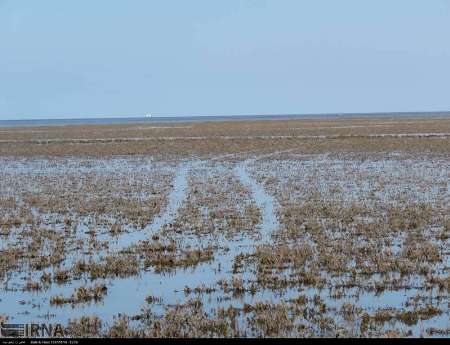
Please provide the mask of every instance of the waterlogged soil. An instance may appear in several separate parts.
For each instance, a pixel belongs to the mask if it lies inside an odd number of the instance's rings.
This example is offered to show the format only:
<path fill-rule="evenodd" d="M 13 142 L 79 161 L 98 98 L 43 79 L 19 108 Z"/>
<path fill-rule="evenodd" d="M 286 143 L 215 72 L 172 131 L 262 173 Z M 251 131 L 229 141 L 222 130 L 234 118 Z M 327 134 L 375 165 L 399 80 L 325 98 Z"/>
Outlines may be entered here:
<path fill-rule="evenodd" d="M 15 323 L 58 322 L 69 326 L 75 336 L 228 337 L 413 336 L 449 337 L 450 332 L 449 294 L 450 288 L 450 159 L 445 155 L 410 155 L 404 152 L 374 153 L 304 154 L 301 149 L 291 148 L 266 154 L 241 153 L 211 156 L 185 156 L 168 160 L 146 156 L 125 156 L 104 158 L 60 157 L 0 157 L 0 318 Z"/>

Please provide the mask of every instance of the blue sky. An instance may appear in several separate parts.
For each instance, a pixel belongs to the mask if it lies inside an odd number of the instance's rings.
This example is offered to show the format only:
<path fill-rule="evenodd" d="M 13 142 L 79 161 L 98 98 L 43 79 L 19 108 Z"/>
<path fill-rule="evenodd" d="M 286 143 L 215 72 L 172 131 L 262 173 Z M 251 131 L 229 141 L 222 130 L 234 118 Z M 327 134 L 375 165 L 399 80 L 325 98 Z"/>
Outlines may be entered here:
<path fill-rule="evenodd" d="M 0 119 L 106 116 L 135 116 L 150 112 L 158 116 L 305 113 L 450 110 L 450 0 L 383 0 L 371 1 L 231 0 L 158 0 L 80 0 L 72 1 L 50 0 L 0 0 Z"/>

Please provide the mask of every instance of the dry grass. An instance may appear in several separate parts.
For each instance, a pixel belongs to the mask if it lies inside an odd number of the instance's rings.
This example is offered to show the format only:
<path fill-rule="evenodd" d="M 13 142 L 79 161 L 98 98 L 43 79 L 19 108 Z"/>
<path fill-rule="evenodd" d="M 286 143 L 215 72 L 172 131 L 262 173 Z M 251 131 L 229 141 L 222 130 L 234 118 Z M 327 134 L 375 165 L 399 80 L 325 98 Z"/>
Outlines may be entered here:
<path fill-rule="evenodd" d="M 401 119 L 389 118 L 353 118 L 334 120 L 307 120 L 212 122 L 175 125 L 165 125 L 159 130 L 152 125 L 69 126 L 61 127 L 19 128 L 5 129 L 0 132 L 0 156 L 69 156 L 73 155 L 96 156 L 127 155 L 151 155 L 158 157 L 196 155 L 205 155 L 253 151 L 259 153 L 297 148 L 304 153 L 355 152 L 380 152 L 392 150 L 402 150 L 410 152 L 430 152 L 449 153 L 449 138 L 398 138 L 394 137 L 378 138 L 369 136 L 379 134 L 450 133 L 450 120 L 446 118 L 432 118 L 402 117 Z M 331 136 L 334 138 L 317 138 L 317 136 Z"/>
<path fill-rule="evenodd" d="M 0 299 L 0 309 L 10 317 L 55 312 L 54 320 L 65 320 L 73 336 L 113 337 L 361 337 L 448 336 L 449 293 L 450 185 L 450 137 L 370 137 L 374 134 L 450 133 L 450 119 L 415 118 L 396 118 L 198 123 L 147 129 L 145 125 L 41 128 L 19 128 L 0 131 L 0 272 L 2 296 L 19 301 L 14 309 L 5 310 Z M 121 308 L 114 309 L 117 289 L 135 286 L 127 302 L 136 306 L 128 316 Z M 276 223 L 266 242 L 268 209 L 262 191 L 272 197 Z M 186 165 L 186 191 L 179 189 L 179 167 Z M 83 307 L 92 303 L 99 311 L 99 317 L 83 315 Z M 169 208 L 173 191 L 185 194 L 175 207 Z M 154 230 L 150 224 L 168 209 L 172 211 Z M 244 183 L 237 170 L 243 166 L 254 184 Z M 134 236 L 138 239 L 116 249 L 115 245 Z M 61 314 L 66 307 L 72 308 L 72 320 Z M 56 140 L 47 144 L 37 140 Z"/>

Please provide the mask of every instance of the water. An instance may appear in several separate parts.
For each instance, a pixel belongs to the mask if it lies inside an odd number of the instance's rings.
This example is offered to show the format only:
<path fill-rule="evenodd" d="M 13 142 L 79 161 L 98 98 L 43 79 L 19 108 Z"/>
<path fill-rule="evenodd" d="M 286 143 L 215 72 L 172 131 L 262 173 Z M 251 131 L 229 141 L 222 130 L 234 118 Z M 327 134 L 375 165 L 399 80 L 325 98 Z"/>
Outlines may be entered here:
<path fill-rule="evenodd" d="M 271 235 L 280 227 L 280 225 L 276 216 L 275 207 L 275 201 L 273 197 L 267 194 L 263 187 L 247 173 L 246 168 L 245 169 L 246 163 L 236 166 L 236 172 L 242 184 L 250 188 L 252 195 L 256 204 L 260 210 L 262 214 L 262 225 L 261 223 L 263 241 L 266 243 L 270 243 L 271 239 Z"/>
<path fill-rule="evenodd" d="M 385 181 L 377 198 L 387 205 L 399 199 L 399 192 L 407 193 L 407 200 L 431 202 L 448 199 L 448 161 L 396 161 L 388 159 L 361 162 L 354 160 L 329 159 L 326 155 L 313 156 L 310 160 L 290 161 L 259 161 L 272 155 L 278 156 L 279 152 L 233 163 L 215 163 L 208 166 L 205 161 L 182 161 L 177 167 L 172 163 L 162 163 L 158 166 L 150 159 L 136 162 L 132 159 L 128 162 L 120 160 L 78 161 L 74 158 L 57 163 L 38 160 L 34 162 L 7 160 L 0 160 L 1 171 L 5 174 L 15 174 L 25 182 L 32 191 L 34 187 L 32 173 L 39 176 L 47 174 L 52 181 L 61 179 L 64 174 L 77 172 L 76 166 L 80 166 L 80 176 L 92 173 L 109 176 L 113 171 L 114 177 L 133 180 L 133 172 L 139 172 L 151 179 L 156 176 L 153 172 L 171 168 L 177 171 L 167 192 L 167 205 L 149 224 L 144 230 L 117 238 L 117 247 L 109 247 L 117 250 L 148 238 L 154 233 L 164 236 L 163 227 L 174 219 L 193 194 L 190 187 L 197 182 L 188 178 L 197 175 L 198 180 L 203 177 L 205 187 L 210 183 L 219 183 L 233 176 L 250 192 L 242 199 L 248 200 L 258 208 L 262 218 L 255 226 L 260 239 L 245 231 L 237 231 L 236 235 L 229 237 L 225 233 L 200 236 L 188 232 L 168 235 L 186 249 L 190 244 L 195 248 L 204 248 L 210 244 L 216 245 L 213 259 L 193 267 L 179 268 L 169 272 L 159 272 L 152 269 L 142 270 L 139 275 L 125 278 L 115 277 L 90 281 L 89 276 L 71 280 L 68 284 L 59 285 L 54 283 L 46 290 L 35 292 L 22 290 L 30 270 L 23 269 L 8 276 L 4 288 L 0 293 L 0 314 L 9 313 L 15 323 L 49 320 L 67 324 L 68 320 L 78 318 L 84 315 L 96 315 L 109 325 L 118 312 L 136 316 L 143 307 L 149 306 L 145 300 L 146 296 L 154 296 L 162 299 L 162 304 L 151 305 L 152 312 L 163 314 L 167 307 L 197 296 L 193 292 L 187 296 L 183 290 L 186 285 L 192 289 L 198 286 L 217 287 L 216 292 L 200 294 L 206 312 L 213 315 L 215 308 L 232 306 L 240 308 L 246 303 L 267 302 L 283 303 L 302 294 L 310 298 L 309 305 L 313 309 L 312 299 L 318 294 L 330 309 L 326 315 L 337 319 L 340 325 L 346 325 L 339 312 L 344 303 L 351 303 L 372 314 L 382 308 L 392 308 L 395 312 L 410 310 L 407 304 L 417 295 L 433 298 L 432 304 L 437 304 L 443 313 L 428 320 L 419 320 L 416 326 L 406 326 L 397 321 L 395 325 L 385 324 L 386 329 L 401 328 L 411 330 L 414 336 L 420 336 L 427 327 L 435 327 L 447 329 L 449 325 L 448 294 L 433 290 L 425 291 L 421 280 L 411 275 L 412 284 L 408 289 L 386 290 L 378 294 L 367 289 L 382 278 L 377 274 L 363 281 L 362 289 L 354 288 L 346 289 L 341 297 L 333 297 L 337 289 L 332 288 L 341 280 L 321 271 L 331 289 L 297 285 L 283 289 L 260 288 L 254 296 L 248 293 L 235 297 L 218 288 L 218 281 L 241 277 L 247 286 L 258 279 L 256 268 L 252 263 L 240 271 L 233 272 L 234 259 L 238 254 L 251 255 L 255 250 L 256 246 L 269 243 L 272 234 L 283 228 L 277 219 L 282 192 L 294 187 L 299 187 L 297 195 L 288 197 L 290 204 L 299 203 L 308 197 L 307 191 L 319 186 L 324 198 L 330 198 L 334 195 L 331 187 L 339 185 L 340 203 L 350 203 L 356 200 L 369 200 L 370 191 L 377 190 L 377 184 L 372 182 L 381 177 Z M 105 283 L 109 291 L 102 301 L 76 305 L 50 306 L 50 297 L 57 295 L 70 296 L 76 287 L 85 286 L 90 287 L 98 283 Z M 68 254 L 60 269 L 69 269 L 83 251 L 75 250 L 66 240 Z M 446 257 L 443 262 L 433 266 L 436 271 L 443 271 L 442 276 L 448 276 L 449 254 L 443 253 Z M 403 246 L 403 238 L 399 236 L 390 243 L 395 255 L 399 254 Z M 21 190 L 4 182 L 0 189 L 13 195 Z M 98 261 L 105 252 L 95 252 L 91 258 Z M 34 271 L 30 277 L 35 281 L 39 279 L 41 271 Z M 224 188 L 207 193 L 211 196 L 228 191 Z M 288 277 L 293 271 L 287 269 L 277 275 Z M 276 178 L 274 183 L 264 184 L 265 179 L 272 176 Z M 321 173 L 312 182 L 310 178 L 317 172 Z M 77 235 L 84 237 L 85 231 L 76 231 Z M 231 189 L 227 192 L 237 194 L 238 189 Z M 11 236 L 2 240 L 13 241 L 15 237 Z M 79 220 L 88 225 L 89 218 Z M 202 208 L 204 219 L 208 211 Z M 206 178 L 200 171 L 208 171 Z M 53 267 L 44 271 L 53 273 Z M 61 227 L 55 230 L 61 232 L 65 230 Z M 439 185 L 443 188 L 429 188 Z M 336 232 L 337 241 L 341 236 Z M 216 160 L 226 156 L 216 156 Z M 310 238 L 305 234 L 304 241 Z"/>
<path fill-rule="evenodd" d="M 189 171 L 189 164 L 182 164 L 178 170 L 173 183 L 173 189 L 168 198 L 168 206 L 162 214 L 155 217 L 152 222 L 145 227 L 143 231 L 136 231 L 132 233 L 126 233 L 120 236 L 112 246 L 109 247 L 114 249 L 113 250 L 118 251 L 131 246 L 149 238 L 166 224 L 167 224 L 173 220 L 177 214 L 179 208 L 186 198 L 187 196 L 188 183 L 187 179 Z"/>
<path fill-rule="evenodd" d="M 420 117 L 424 116 L 443 117 L 450 117 L 450 112 L 390 112 L 388 113 L 341 113 L 319 114 L 281 114 L 259 115 L 231 115 L 225 116 L 221 115 L 211 116 L 172 116 L 145 118 L 146 117 L 114 117 L 80 118 L 30 119 L 21 120 L 17 119 L 4 120 L 0 120 L 0 127 L 46 126 L 86 125 L 139 124 L 149 124 L 187 122 L 229 121 L 262 120 L 284 120 L 307 119 L 333 119 L 344 118 L 367 117 L 373 118 L 394 117 Z"/>

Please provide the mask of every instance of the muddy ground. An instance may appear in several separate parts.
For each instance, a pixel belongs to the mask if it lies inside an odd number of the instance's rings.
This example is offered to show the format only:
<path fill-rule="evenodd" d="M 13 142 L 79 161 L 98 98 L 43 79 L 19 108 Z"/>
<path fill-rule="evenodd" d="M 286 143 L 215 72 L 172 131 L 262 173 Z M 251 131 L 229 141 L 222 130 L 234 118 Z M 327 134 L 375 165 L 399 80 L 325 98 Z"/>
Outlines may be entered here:
<path fill-rule="evenodd" d="M 419 336 L 448 337 L 450 333 L 449 309 L 450 267 L 450 122 L 448 118 L 410 118 L 214 122 L 157 125 L 39 127 L 0 129 L 0 320 L 17 323 L 58 322 L 68 326 L 73 336 L 144 337 L 226 337 Z"/>

